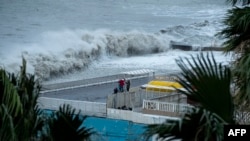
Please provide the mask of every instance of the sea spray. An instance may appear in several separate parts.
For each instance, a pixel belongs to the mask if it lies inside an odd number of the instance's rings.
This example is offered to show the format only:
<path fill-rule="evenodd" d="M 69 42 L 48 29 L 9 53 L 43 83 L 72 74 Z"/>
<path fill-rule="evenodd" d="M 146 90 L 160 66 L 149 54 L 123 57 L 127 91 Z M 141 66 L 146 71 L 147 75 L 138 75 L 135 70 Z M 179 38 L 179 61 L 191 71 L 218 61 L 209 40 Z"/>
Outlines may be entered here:
<path fill-rule="evenodd" d="M 221 26 L 219 22 L 213 21 L 203 21 L 203 22 L 186 25 L 182 25 L 172 26 L 155 33 L 135 30 L 131 31 L 117 31 L 105 29 L 94 30 L 90 30 L 74 29 L 76 30 L 67 29 L 59 31 L 48 31 L 43 33 L 37 40 L 39 42 L 22 45 L 17 45 L 10 50 L 12 55 L 10 56 L 0 56 L 4 60 L 1 65 L 11 71 L 15 71 L 19 69 L 19 64 L 22 56 L 27 60 L 28 66 L 28 71 L 31 73 L 35 73 L 37 77 L 46 80 L 77 71 L 86 69 L 91 63 L 97 60 L 101 60 L 103 57 L 112 56 L 124 57 L 135 56 L 142 56 L 148 54 L 152 54 L 170 51 L 169 44 L 171 40 L 181 42 L 195 46 L 203 47 L 204 46 L 214 46 L 212 45 L 220 46 L 221 40 L 214 36 Z M 8 52 L 8 49 L 4 49 Z"/>
<path fill-rule="evenodd" d="M 108 41 L 106 50 L 109 55 L 124 56 L 128 56 L 139 55 L 157 53 L 167 51 L 169 48 L 168 43 L 169 45 L 169 41 L 166 37 L 164 40 L 161 36 L 154 34 L 146 33 L 135 31 L 126 33 L 119 34 L 107 35 L 107 39 Z"/>
<path fill-rule="evenodd" d="M 44 48 L 39 47 L 39 51 L 37 52 L 33 50 L 37 45 L 32 48 L 26 49 L 22 54 L 27 60 L 34 68 L 34 72 L 39 78 L 44 80 L 66 74 L 85 69 L 94 61 L 100 59 L 104 56 L 120 56 L 125 57 L 129 56 L 142 55 L 156 53 L 167 51 L 169 48 L 168 44 L 170 40 L 164 39 L 160 36 L 156 34 L 140 32 L 139 31 L 121 32 L 114 32 L 106 30 L 89 32 L 91 31 L 71 31 L 67 30 L 60 33 L 58 32 L 50 32 L 45 34 L 42 40 L 46 42 L 41 44 Z"/>

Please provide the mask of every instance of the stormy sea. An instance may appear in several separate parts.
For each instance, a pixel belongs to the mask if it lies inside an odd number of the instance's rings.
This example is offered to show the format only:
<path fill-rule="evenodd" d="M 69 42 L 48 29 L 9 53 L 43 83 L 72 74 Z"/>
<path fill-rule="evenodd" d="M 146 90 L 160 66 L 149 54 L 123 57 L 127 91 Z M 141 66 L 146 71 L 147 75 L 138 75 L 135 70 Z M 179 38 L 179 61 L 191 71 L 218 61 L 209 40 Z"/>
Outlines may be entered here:
<path fill-rule="evenodd" d="M 27 60 L 27 71 L 34 74 L 46 83 L 51 83 L 69 81 L 103 76 L 117 74 L 124 71 L 143 69 L 152 69 L 159 73 L 180 71 L 175 61 L 180 57 L 187 57 L 198 54 L 205 47 L 220 47 L 224 40 L 215 35 L 223 28 L 222 22 L 230 5 L 226 4 L 226 0 L 118 0 L 73 0 L 75 1 L 64 0 L 0 0 L 0 66 L 11 72 L 17 72 L 20 68 L 22 57 Z M 233 58 L 219 51 L 212 51 L 217 61 L 227 63 Z M 185 51 L 171 48 L 171 42 L 175 42 L 187 45 L 192 47 L 189 51 Z"/>

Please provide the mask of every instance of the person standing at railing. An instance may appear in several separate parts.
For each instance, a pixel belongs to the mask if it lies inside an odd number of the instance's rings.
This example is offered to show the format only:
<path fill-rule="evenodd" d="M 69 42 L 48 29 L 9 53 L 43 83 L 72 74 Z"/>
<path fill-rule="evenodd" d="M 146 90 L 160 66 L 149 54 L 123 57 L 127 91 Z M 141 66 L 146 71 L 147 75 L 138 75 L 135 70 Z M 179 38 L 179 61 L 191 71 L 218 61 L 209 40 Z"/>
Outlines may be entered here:
<path fill-rule="evenodd" d="M 116 88 L 114 88 L 113 92 L 114 90 L 113 94 L 117 94 L 118 93 L 118 89 Z"/>
<path fill-rule="evenodd" d="M 121 79 L 118 81 L 119 85 L 119 91 L 122 92 L 124 91 L 125 79 Z"/>
<path fill-rule="evenodd" d="M 128 93 L 129 91 L 131 82 L 129 81 L 131 80 L 127 80 L 126 83 L 126 89 Z"/>

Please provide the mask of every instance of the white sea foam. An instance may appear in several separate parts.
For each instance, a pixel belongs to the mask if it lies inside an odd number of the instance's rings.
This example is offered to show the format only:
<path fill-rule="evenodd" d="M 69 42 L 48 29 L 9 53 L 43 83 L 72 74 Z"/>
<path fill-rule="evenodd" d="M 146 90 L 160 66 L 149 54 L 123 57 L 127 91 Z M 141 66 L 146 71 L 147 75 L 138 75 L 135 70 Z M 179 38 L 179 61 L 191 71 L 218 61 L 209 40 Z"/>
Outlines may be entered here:
<path fill-rule="evenodd" d="M 176 63 L 176 59 L 180 59 L 178 58 L 183 57 L 191 58 L 191 55 L 195 56 L 201 52 L 193 51 L 184 52 L 180 50 L 173 50 L 171 51 L 155 54 L 151 54 L 140 56 L 121 57 L 111 56 L 107 57 L 103 57 L 99 60 L 94 62 L 87 68 L 83 71 L 74 72 L 70 74 L 61 76 L 53 79 L 51 79 L 45 82 L 47 84 L 55 83 L 85 79 L 89 78 L 100 77 L 108 75 L 120 74 L 122 72 L 137 70 L 143 69 L 147 69 L 154 70 L 157 74 L 174 73 L 179 72 L 180 70 Z M 226 65 L 230 63 L 233 59 L 231 55 L 227 55 L 227 56 L 221 52 L 213 52 L 215 58 L 218 63 L 222 63 Z M 206 55 L 206 52 L 203 53 Z"/>
<path fill-rule="evenodd" d="M 13 48 L 19 49 L 11 53 L 16 57 L 5 56 L 6 63 L 3 63 L 4 67 L 11 71 L 16 71 L 19 67 L 18 59 L 21 60 L 21 55 L 27 60 L 29 72 L 34 73 L 40 78 L 45 79 L 66 74 L 85 69 L 94 61 L 106 56 L 116 56 L 120 57 L 137 56 L 159 53 L 169 51 L 169 44 L 171 40 L 178 41 L 192 45 L 201 47 L 204 46 L 219 46 L 218 40 L 214 36 L 216 30 L 208 27 L 212 24 L 205 20 L 204 22 L 191 24 L 186 26 L 175 26 L 164 30 L 164 33 L 152 33 L 134 30 L 135 31 L 123 31 L 99 30 L 92 31 L 88 30 L 72 30 L 66 29 L 62 31 L 45 32 L 38 38 L 39 42 L 35 44 L 30 44 Z"/>
<path fill-rule="evenodd" d="M 77 0 L 74 2 L 63 0 L 61 2 L 46 0 L 38 0 L 35 2 L 31 0 L 20 1 L 16 0 L 11 1 L 3 0 L 0 3 L 1 12 L 0 15 L 0 45 L 1 49 L 0 52 L 1 66 L 12 72 L 16 72 L 21 64 L 22 55 L 27 60 L 29 73 L 34 73 L 39 77 L 45 79 L 53 79 L 57 76 L 68 75 L 76 71 L 85 72 L 89 71 L 88 76 L 105 72 L 105 74 L 111 74 L 121 70 L 132 69 L 131 67 L 137 66 L 137 68 L 149 68 L 152 66 L 159 69 L 161 65 L 153 62 L 145 64 L 135 60 L 141 58 L 148 61 L 152 57 L 166 53 L 170 56 L 177 52 L 169 50 L 169 41 L 183 42 L 197 47 L 210 46 L 220 46 L 222 40 L 214 36 L 221 28 L 220 22 L 224 15 L 227 7 L 223 2 L 214 0 L 210 1 L 204 0 L 180 0 L 172 1 L 138 0 L 131 1 L 129 0 L 107 0 L 103 1 L 95 0 Z M 115 64 L 114 69 L 106 70 L 104 66 L 98 66 L 105 62 L 112 62 L 112 59 L 121 61 L 126 58 L 130 60 L 131 65 L 124 63 L 121 65 Z M 176 55 L 183 54 L 179 51 Z M 169 68 L 173 68 L 170 62 Z M 110 68 L 112 65 L 105 64 Z M 160 61 L 162 58 L 158 56 Z"/>
<path fill-rule="evenodd" d="M 166 51 L 168 48 L 169 39 L 164 39 L 160 36 L 155 34 L 139 32 L 140 31 L 122 32 L 115 32 L 106 30 L 88 31 L 78 30 L 74 31 L 70 30 L 65 30 L 61 32 L 48 32 L 44 33 L 40 40 L 39 44 L 32 44 L 27 47 L 19 47 L 22 49 L 17 52 L 21 52 L 23 57 L 27 60 L 30 66 L 28 67 L 30 68 L 34 67 L 35 74 L 39 77 L 47 79 L 48 77 L 59 75 L 86 68 L 91 62 L 100 58 L 100 56 L 128 56 L 148 54 L 162 52 Z M 11 70 L 17 70 L 16 60 L 12 60 L 8 58 L 8 64 L 3 65 L 7 68 Z M 21 55 L 17 55 L 17 58 L 21 59 Z"/>

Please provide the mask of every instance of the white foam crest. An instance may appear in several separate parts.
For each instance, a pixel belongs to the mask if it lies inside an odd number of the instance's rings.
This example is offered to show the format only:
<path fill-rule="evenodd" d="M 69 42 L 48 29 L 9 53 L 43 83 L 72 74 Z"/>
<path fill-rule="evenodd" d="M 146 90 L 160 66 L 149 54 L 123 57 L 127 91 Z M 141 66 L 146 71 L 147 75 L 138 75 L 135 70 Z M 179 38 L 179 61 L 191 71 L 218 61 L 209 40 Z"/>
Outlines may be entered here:
<path fill-rule="evenodd" d="M 218 38 L 216 35 L 221 29 L 222 28 L 221 23 L 222 22 L 216 21 L 205 21 L 199 23 L 195 23 L 188 25 L 180 25 L 167 28 L 163 30 L 162 29 L 162 33 L 169 35 L 167 36 L 172 36 L 175 41 L 181 42 L 192 45 L 192 46 L 203 47 L 209 47 L 207 46 L 217 47 L 221 46 L 224 40 Z"/>
<path fill-rule="evenodd" d="M 140 56 L 122 57 L 118 57 L 114 56 L 105 58 L 101 60 L 96 61 L 90 65 L 87 69 L 83 71 L 77 72 L 51 80 L 44 82 L 47 84 L 64 82 L 84 79 L 89 78 L 101 77 L 103 76 L 110 75 L 119 74 L 122 72 L 130 71 L 132 70 L 149 69 L 153 70 L 157 73 L 155 74 L 166 73 L 171 73 L 171 72 L 175 73 L 180 71 L 180 69 L 176 63 L 176 59 L 182 58 L 186 57 L 191 59 L 191 54 L 195 57 L 201 52 L 193 51 L 187 51 L 189 52 L 178 50 L 174 50 L 170 51 L 156 54 L 151 54 Z M 232 60 L 232 56 L 230 55 L 224 56 L 226 55 L 221 52 L 213 52 L 215 58 L 218 63 L 228 64 Z M 206 54 L 205 52 L 204 55 Z"/>
<path fill-rule="evenodd" d="M 71 31 L 73 30 L 65 30 L 61 32 L 47 32 L 42 35 L 41 41 L 39 45 L 32 45 L 25 49 L 23 53 L 25 57 L 31 64 L 34 67 L 35 73 L 39 78 L 47 79 L 56 76 L 64 74 L 70 73 L 76 70 L 80 70 L 87 67 L 93 60 L 98 59 L 101 54 L 105 44 L 95 32 L 90 33 L 85 31 L 79 30 Z"/>
<path fill-rule="evenodd" d="M 81 70 L 86 68 L 95 60 L 100 58 L 100 56 L 128 56 L 142 54 L 148 54 L 162 52 L 167 50 L 169 41 L 161 36 L 154 34 L 144 32 L 136 31 L 122 32 L 106 30 L 98 30 L 94 31 L 82 30 L 64 30 L 59 32 L 57 31 L 51 32 L 47 32 L 43 33 L 36 44 L 31 44 L 23 46 L 13 47 L 17 50 L 13 55 L 15 56 L 14 59 L 10 59 L 10 57 L 5 58 L 8 62 L 8 64 L 5 64 L 7 69 L 11 70 L 11 71 L 19 69 L 20 61 L 16 61 L 20 59 L 22 55 L 28 61 L 28 70 L 30 73 L 34 73 L 40 78 L 47 79 L 64 74 L 67 74 L 77 70 Z"/>
<path fill-rule="evenodd" d="M 216 44 L 218 40 L 213 36 L 218 30 L 219 26 L 213 26 L 218 22 L 205 21 L 201 23 L 196 23 L 189 25 L 183 25 L 171 27 L 164 30 L 165 34 L 155 33 L 150 33 L 142 31 L 136 31 L 138 30 L 124 32 L 118 31 L 112 31 L 105 29 L 92 31 L 88 30 L 72 30 L 66 29 L 62 31 L 45 32 L 38 38 L 36 44 L 31 44 L 20 46 L 11 47 L 10 49 L 11 55 L 0 56 L 4 61 L 3 66 L 12 71 L 18 71 L 22 55 L 26 58 L 28 65 L 28 71 L 35 74 L 40 78 L 47 79 L 64 74 L 72 73 L 77 70 L 85 69 L 94 61 L 98 59 L 102 59 L 108 56 L 121 56 L 119 57 L 136 56 L 158 53 L 167 51 L 169 48 L 169 41 L 171 40 L 183 42 L 195 46 L 210 46 Z"/>
<path fill-rule="evenodd" d="M 168 45 L 170 40 L 161 36 L 154 34 L 136 31 L 132 31 L 130 32 L 125 33 L 115 32 L 117 33 L 107 35 L 107 41 L 108 39 L 107 48 L 107 52 L 110 54 L 118 56 L 129 56 L 134 55 L 147 54 L 163 52 L 169 49 Z"/>

